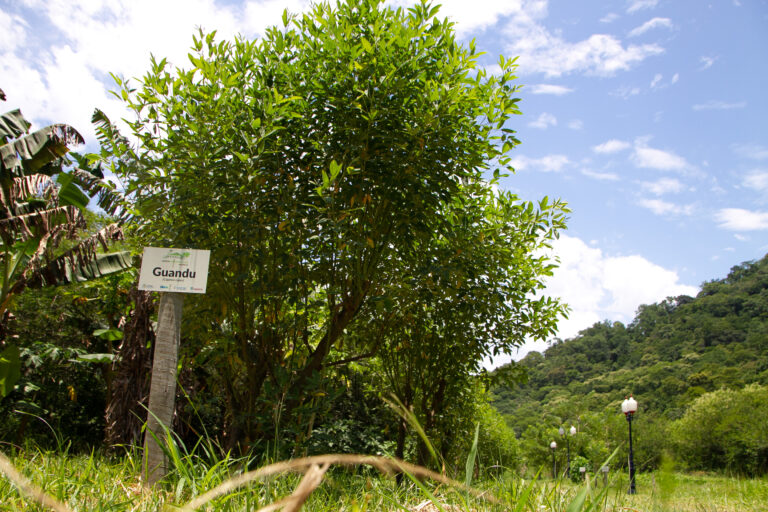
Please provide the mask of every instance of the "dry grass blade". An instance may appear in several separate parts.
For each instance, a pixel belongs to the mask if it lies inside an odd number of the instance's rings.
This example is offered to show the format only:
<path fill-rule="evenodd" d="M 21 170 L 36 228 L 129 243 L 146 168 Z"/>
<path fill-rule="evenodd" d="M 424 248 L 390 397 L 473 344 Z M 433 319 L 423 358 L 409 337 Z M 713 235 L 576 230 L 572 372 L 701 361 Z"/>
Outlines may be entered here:
<path fill-rule="evenodd" d="M 261 508 L 256 512 L 270 512 L 278 509 L 283 508 L 283 512 L 298 512 L 311 494 L 319 485 L 322 481 L 325 473 L 329 468 L 331 464 L 324 464 L 321 466 L 317 465 L 313 465 L 308 469 L 300 483 L 291 495 L 283 499 Z"/>
<path fill-rule="evenodd" d="M 4 454 L 0 453 L 0 471 L 19 489 L 20 493 L 37 503 L 57 512 L 73 512 L 69 508 L 50 496 L 30 482 L 26 477 L 19 473 L 10 461 Z"/>
<path fill-rule="evenodd" d="M 423 467 L 411 464 L 398 459 L 382 457 L 344 454 L 330 454 L 296 459 L 276 463 L 234 477 L 194 499 L 179 510 L 186 512 L 191 512 L 201 507 L 210 501 L 226 494 L 253 481 L 261 479 L 271 475 L 288 472 L 307 472 L 314 466 L 328 466 L 336 464 L 347 466 L 367 465 L 372 466 L 385 474 L 391 474 L 395 472 L 406 472 L 418 478 L 428 478 L 446 485 L 465 490 L 476 496 L 493 503 L 499 503 L 496 498 L 485 494 Z M 292 496 L 261 509 L 261 512 L 265 512 L 285 506 Z M 319 485 L 319 480 L 307 495 Z M 321 481 L 325 470 L 318 476 Z"/>

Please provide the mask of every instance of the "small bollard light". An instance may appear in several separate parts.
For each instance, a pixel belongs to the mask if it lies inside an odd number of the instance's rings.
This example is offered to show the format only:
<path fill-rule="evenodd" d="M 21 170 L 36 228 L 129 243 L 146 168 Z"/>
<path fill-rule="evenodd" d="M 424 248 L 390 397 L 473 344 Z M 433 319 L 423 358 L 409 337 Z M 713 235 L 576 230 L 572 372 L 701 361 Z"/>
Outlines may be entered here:
<path fill-rule="evenodd" d="M 604 486 L 607 486 L 607 481 L 609 469 L 609 466 L 606 465 L 601 467 L 601 471 L 603 474 L 603 478 Z"/>

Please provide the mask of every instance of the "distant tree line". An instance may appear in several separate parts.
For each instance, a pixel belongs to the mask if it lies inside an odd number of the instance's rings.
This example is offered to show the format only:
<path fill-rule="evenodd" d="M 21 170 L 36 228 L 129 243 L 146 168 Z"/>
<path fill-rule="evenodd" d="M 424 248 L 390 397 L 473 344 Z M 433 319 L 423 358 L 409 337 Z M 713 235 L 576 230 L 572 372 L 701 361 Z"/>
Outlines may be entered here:
<path fill-rule="evenodd" d="M 705 282 L 696 298 L 687 296 L 671 297 L 657 304 L 639 306 L 635 319 L 628 326 L 618 323 L 599 322 L 568 341 L 557 341 L 543 353 L 530 353 L 514 369 L 526 369 L 527 384 L 494 387 L 493 403 L 528 450 L 539 463 L 546 462 L 546 445 L 560 424 L 578 424 L 581 433 L 574 441 L 577 453 L 597 464 L 626 439 L 626 424 L 618 406 L 626 394 L 633 393 L 641 405 L 635 424 L 637 460 L 643 468 L 656 468 L 665 452 L 684 468 L 709 470 L 725 470 L 760 475 L 768 471 L 768 442 L 765 425 L 768 384 L 768 257 L 733 267 L 726 278 Z"/>

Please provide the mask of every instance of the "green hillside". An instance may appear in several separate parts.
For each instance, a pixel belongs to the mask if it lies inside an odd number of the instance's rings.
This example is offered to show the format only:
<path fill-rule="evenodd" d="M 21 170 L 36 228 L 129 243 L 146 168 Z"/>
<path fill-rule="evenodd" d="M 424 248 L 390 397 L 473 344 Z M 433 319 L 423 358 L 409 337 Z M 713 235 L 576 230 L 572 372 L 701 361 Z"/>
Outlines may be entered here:
<path fill-rule="evenodd" d="M 584 330 L 575 338 L 554 343 L 544 353 L 532 352 L 516 364 L 527 369 L 527 383 L 499 385 L 492 390 L 493 404 L 504 416 L 508 423 L 523 440 L 546 436 L 538 431 L 563 424 L 611 421 L 614 429 L 620 428 L 615 417 L 620 417 L 619 404 L 626 394 L 633 393 L 641 406 L 637 417 L 653 427 L 654 433 L 645 431 L 646 442 L 662 446 L 665 442 L 667 429 L 688 413 L 698 397 L 720 389 L 741 390 L 753 383 L 765 386 L 768 382 L 768 255 L 759 261 L 744 263 L 732 268 L 727 278 L 705 282 L 696 298 L 687 296 L 671 297 L 657 304 L 641 306 L 631 324 L 603 322 Z M 648 464 L 658 463 L 661 449 L 647 455 Z"/>

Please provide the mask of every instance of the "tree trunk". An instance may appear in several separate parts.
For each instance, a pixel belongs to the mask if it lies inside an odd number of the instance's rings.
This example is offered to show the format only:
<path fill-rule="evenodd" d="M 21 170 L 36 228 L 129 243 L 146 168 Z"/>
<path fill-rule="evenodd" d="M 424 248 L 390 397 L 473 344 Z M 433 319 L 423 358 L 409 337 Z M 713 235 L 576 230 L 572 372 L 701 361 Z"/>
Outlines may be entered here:
<path fill-rule="evenodd" d="M 176 387 L 176 373 L 183 301 L 183 293 L 162 293 L 158 313 L 158 329 L 155 345 L 149 403 L 149 411 L 144 446 L 144 484 L 152 485 L 161 479 L 166 473 L 166 461 L 161 444 L 166 441 L 166 429 L 170 431 L 174 414 Z"/>
<path fill-rule="evenodd" d="M 407 429 L 406 421 L 403 419 L 399 419 L 398 424 L 398 431 L 396 448 L 395 457 L 400 460 L 404 460 L 404 453 Z M 403 481 L 403 475 L 401 471 L 396 474 L 396 484 L 401 485 Z"/>
<path fill-rule="evenodd" d="M 105 414 L 105 442 L 108 446 L 123 445 L 137 445 L 141 443 L 141 428 L 146 419 L 152 351 L 146 346 L 151 340 L 154 347 L 154 335 L 151 325 L 151 318 L 155 303 L 150 292 L 140 291 L 134 286 L 130 293 L 134 306 L 130 318 L 125 326 L 123 340 L 117 351 L 112 387 Z"/>

